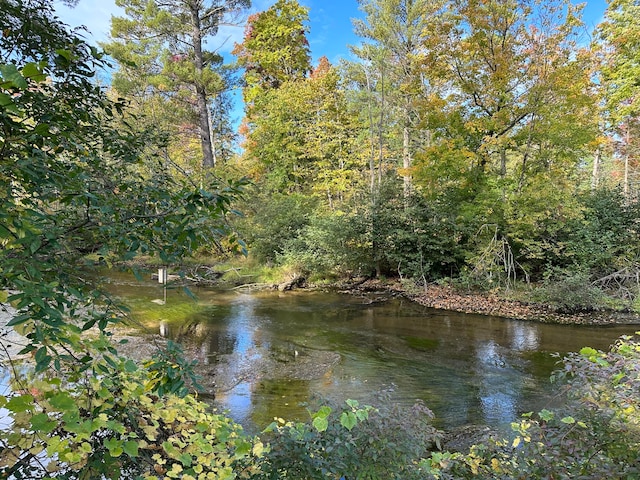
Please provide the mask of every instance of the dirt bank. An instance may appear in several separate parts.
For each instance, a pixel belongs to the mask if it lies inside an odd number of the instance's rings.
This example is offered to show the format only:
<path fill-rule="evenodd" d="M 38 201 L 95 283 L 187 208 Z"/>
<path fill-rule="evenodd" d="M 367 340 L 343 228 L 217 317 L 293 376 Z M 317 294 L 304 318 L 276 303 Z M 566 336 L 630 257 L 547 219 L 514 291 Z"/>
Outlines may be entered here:
<path fill-rule="evenodd" d="M 611 311 L 596 311 L 567 314 L 557 312 L 547 305 L 524 303 L 503 298 L 493 294 L 483 294 L 460 292 L 446 286 L 431 285 L 426 288 L 422 294 L 410 296 L 411 298 L 422 305 L 435 308 L 451 310 L 467 313 L 489 315 L 547 323 L 600 325 L 623 324 L 640 324 L 640 314 Z"/>
<path fill-rule="evenodd" d="M 634 313 L 613 311 L 609 310 L 584 312 L 567 314 L 555 311 L 552 307 L 547 305 L 510 300 L 493 293 L 460 291 L 449 286 L 435 285 L 429 285 L 418 291 L 409 291 L 399 282 L 381 282 L 377 280 L 368 280 L 364 282 L 358 282 L 353 286 L 341 285 L 340 290 L 356 294 L 375 291 L 386 291 L 393 295 L 401 295 L 427 307 L 464 313 L 497 316 L 507 318 L 548 323 L 586 325 L 640 324 L 640 315 Z"/>

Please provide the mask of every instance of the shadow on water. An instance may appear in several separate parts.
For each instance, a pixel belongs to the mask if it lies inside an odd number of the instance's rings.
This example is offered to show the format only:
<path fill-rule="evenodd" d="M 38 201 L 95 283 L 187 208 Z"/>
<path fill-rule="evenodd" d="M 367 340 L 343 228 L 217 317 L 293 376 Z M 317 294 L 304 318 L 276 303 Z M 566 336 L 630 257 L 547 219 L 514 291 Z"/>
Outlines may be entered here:
<path fill-rule="evenodd" d="M 216 369 L 216 403 L 249 428 L 266 426 L 276 417 L 307 420 L 306 403 L 316 395 L 336 403 L 352 397 L 363 403 L 374 402 L 379 391 L 393 386 L 392 402 L 409 405 L 419 398 L 436 414 L 436 427 L 449 428 L 470 423 L 481 423 L 502 428 L 523 412 L 544 408 L 553 398 L 554 388 L 548 380 L 556 365 L 555 351 L 563 354 L 587 346 L 605 349 L 621 335 L 634 333 L 636 326 L 600 327 L 548 325 L 485 316 L 460 314 L 424 308 L 406 300 L 395 299 L 380 303 L 364 304 L 362 298 L 328 292 L 278 292 L 242 293 L 201 289 L 197 291 L 198 303 L 176 291 L 171 292 L 165 305 L 150 304 L 158 295 L 158 285 L 146 284 L 139 289 L 113 290 L 130 301 L 134 314 L 146 325 L 184 343 L 202 363 Z"/>

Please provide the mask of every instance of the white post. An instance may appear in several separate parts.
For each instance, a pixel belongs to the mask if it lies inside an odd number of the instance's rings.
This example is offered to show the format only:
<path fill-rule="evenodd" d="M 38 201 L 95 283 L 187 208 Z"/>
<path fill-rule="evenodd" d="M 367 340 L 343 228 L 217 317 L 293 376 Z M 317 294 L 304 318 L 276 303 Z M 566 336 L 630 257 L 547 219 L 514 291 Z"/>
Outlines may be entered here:
<path fill-rule="evenodd" d="M 163 267 L 158 269 L 158 283 L 165 285 L 166 285 L 167 281 L 167 267 Z"/>

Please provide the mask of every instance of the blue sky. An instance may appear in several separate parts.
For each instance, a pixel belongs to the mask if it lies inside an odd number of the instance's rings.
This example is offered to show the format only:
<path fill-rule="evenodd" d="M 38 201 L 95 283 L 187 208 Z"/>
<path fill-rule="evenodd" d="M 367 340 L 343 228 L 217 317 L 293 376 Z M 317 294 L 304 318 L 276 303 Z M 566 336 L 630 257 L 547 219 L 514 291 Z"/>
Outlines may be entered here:
<path fill-rule="evenodd" d="M 333 63 L 337 63 L 339 59 L 349 57 L 348 45 L 358 44 L 358 39 L 353 33 L 351 19 L 363 16 L 358 7 L 357 0 L 300 0 L 300 3 L 310 8 L 310 30 L 309 39 L 313 61 L 324 55 Z M 109 32 L 111 15 L 123 15 L 113 0 L 80 0 L 78 6 L 73 9 L 64 6 L 57 0 L 58 14 L 64 22 L 72 26 L 85 25 L 91 33 L 90 39 L 94 42 L 105 40 Z M 224 54 L 233 49 L 233 44 L 242 40 L 243 27 L 225 27 L 214 41 L 215 47 L 219 47 Z M 590 30 L 601 20 L 606 6 L 606 0 L 587 0 L 584 14 L 584 20 Z M 275 0 L 253 0 L 252 12 L 264 10 L 275 3 Z"/>

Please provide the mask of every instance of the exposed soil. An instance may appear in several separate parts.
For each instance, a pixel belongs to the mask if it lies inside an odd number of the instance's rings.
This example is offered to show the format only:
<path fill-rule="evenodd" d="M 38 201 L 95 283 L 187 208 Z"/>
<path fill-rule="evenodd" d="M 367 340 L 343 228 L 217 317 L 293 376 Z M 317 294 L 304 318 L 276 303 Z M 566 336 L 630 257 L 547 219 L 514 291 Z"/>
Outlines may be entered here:
<path fill-rule="evenodd" d="M 606 325 L 617 324 L 640 324 L 640 315 L 626 312 L 606 311 L 596 311 L 573 313 L 561 313 L 546 305 L 520 302 L 503 298 L 493 294 L 462 293 L 454 290 L 450 287 L 431 285 L 425 289 L 424 293 L 411 298 L 422 305 L 435 308 L 451 310 L 459 312 L 498 316 L 502 317 L 547 323 L 570 324 Z"/>
<path fill-rule="evenodd" d="M 393 295 L 401 295 L 427 307 L 464 313 L 497 316 L 507 318 L 548 323 L 586 325 L 640 324 L 640 315 L 633 313 L 608 310 L 571 313 L 558 312 L 548 305 L 509 300 L 494 293 L 460 291 L 449 286 L 435 285 L 428 285 L 418 293 L 407 292 L 400 283 L 380 282 L 376 280 L 369 280 L 363 283 L 358 281 L 354 287 L 343 286 L 343 290 L 356 294 L 367 291 L 384 290 L 389 291 Z"/>

